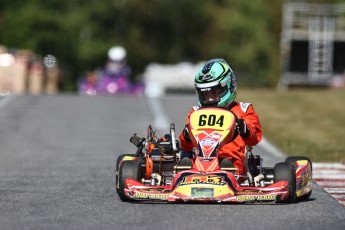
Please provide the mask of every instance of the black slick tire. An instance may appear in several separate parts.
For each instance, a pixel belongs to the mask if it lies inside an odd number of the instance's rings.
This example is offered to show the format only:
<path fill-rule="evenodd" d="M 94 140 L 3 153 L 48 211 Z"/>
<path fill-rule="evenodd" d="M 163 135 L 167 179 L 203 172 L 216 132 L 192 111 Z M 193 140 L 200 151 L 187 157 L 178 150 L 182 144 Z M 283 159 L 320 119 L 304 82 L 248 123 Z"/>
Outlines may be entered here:
<path fill-rule="evenodd" d="M 307 160 L 310 164 L 311 168 L 311 172 L 313 170 L 312 167 L 312 162 L 308 157 L 302 156 L 290 156 L 285 159 L 285 162 L 291 163 L 291 164 L 295 165 L 295 162 L 301 160 Z M 308 200 L 310 197 L 312 193 L 312 190 L 306 194 L 302 196 L 297 198 L 299 200 Z"/>
<path fill-rule="evenodd" d="M 118 177 L 118 187 L 119 185 L 117 192 L 119 196 L 122 201 L 130 201 L 130 200 L 127 196 L 126 197 L 124 192 L 125 184 L 125 180 L 128 178 L 132 178 L 139 181 L 141 178 L 141 164 L 140 160 L 128 160 L 130 161 L 125 161 L 119 166 Z"/>
<path fill-rule="evenodd" d="M 119 178 L 118 180 L 119 172 L 119 167 L 123 159 L 128 156 L 129 157 L 136 157 L 135 154 L 123 154 L 119 155 L 116 162 L 115 173 L 115 185 L 117 193 L 119 193 Z"/>
<path fill-rule="evenodd" d="M 293 203 L 296 199 L 296 177 L 294 165 L 288 162 L 280 162 L 282 163 L 277 163 L 274 167 L 274 182 L 282 181 L 284 180 L 288 182 L 289 188 L 289 193 L 288 197 L 284 200 L 283 200 L 279 202 L 288 203 Z"/>

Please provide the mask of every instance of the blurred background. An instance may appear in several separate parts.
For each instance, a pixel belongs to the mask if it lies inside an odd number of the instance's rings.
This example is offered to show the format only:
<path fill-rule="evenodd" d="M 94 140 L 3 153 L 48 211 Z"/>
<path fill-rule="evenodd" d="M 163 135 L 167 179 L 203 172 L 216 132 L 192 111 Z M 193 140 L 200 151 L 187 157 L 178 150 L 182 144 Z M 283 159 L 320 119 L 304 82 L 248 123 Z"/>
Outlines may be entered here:
<path fill-rule="evenodd" d="M 78 90 L 78 82 L 90 72 L 104 68 L 108 58 L 107 52 L 114 46 L 122 46 L 127 52 L 126 60 L 131 68 L 130 81 L 135 84 L 143 82 L 145 73 L 152 71 L 152 63 L 169 66 L 187 62 L 192 68 L 200 62 L 215 57 L 224 57 L 239 76 L 238 81 L 242 86 L 255 87 L 274 87 L 306 82 L 300 74 L 305 74 L 310 70 L 309 79 L 319 79 L 316 68 L 311 65 L 324 57 L 330 63 L 321 70 L 341 76 L 344 71 L 345 45 L 344 40 L 344 5 L 328 6 L 322 5 L 317 8 L 309 4 L 334 4 L 345 3 L 341 0 L 276 1 L 262 0 L 243 1 L 239 0 L 219 0 L 209 1 L 187 0 L 182 1 L 166 0 L 152 0 L 148 1 L 132 0 L 105 0 L 101 1 L 61 0 L 44 1 L 40 0 L 0 0 L 0 33 L 1 75 L 10 75 L 19 79 L 17 83 L 10 83 L 1 90 L 36 93 L 44 92 L 51 93 L 62 91 L 74 92 Z M 308 56 L 311 45 L 327 47 L 334 52 L 321 57 L 319 49 L 313 49 L 314 57 Z M 317 30 L 340 33 L 323 39 L 317 37 Z M 30 80 L 24 79 L 29 75 L 39 75 L 44 73 L 43 79 Z M 18 72 L 9 74 L 8 69 L 3 69 L 13 64 Z M 325 76 L 320 79 L 325 81 Z"/>
<path fill-rule="evenodd" d="M 160 96 L 167 92 L 182 91 L 194 92 L 193 85 L 194 75 L 203 62 L 211 58 L 220 57 L 227 60 L 236 74 L 239 87 L 238 100 L 252 102 L 260 115 L 266 137 L 289 155 L 300 154 L 322 161 L 345 161 L 344 122 L 345 107 L 343 102 L 345 97 L 345 0 L 312 0 L 298 1 L 276 0 L 215 0 L 211 1 L 189 0 L 106 0 L 100 1 L 64 0 L 0 0 L 0 96 L 12 94 L 51 94 L 71 92 L 91 95 L 125 93 L 137 95 Z M 121 74 L 113 75 L 120 69 Z"/>

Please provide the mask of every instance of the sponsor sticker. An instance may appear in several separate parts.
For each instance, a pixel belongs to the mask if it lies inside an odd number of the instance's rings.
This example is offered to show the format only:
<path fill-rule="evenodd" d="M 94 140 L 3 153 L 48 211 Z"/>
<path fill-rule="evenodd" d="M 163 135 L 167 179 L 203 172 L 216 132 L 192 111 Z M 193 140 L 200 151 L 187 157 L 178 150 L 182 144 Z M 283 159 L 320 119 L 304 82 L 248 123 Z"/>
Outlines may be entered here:
<path fill-rule="evenodd" d="M 276 200 L 276 195 L 274 194 L 270 194 L 268 195 L 241 195 L 236 197 L 236 200 L 239 201 L 261 201 Z"/>
<path fill-rule="evenodd" d="M 179 186 L 197 184 L 202 184 L 217 185 L 222 186 L 226 185 L 226 184 L 220 176 L 187 176 L 189 177 L 185 177 L 184 180 L 179 183 Z"/>
<path fill-rule="evenodd" d="M 134 198 L 147 199 L 155 199 L 166 200 L 168 198 L 169 194 L 151 194 L 138 192 L 134 194 Z"/>
<path fill-rule="evenodd" d="M 251 104 L 252 103 L 248 103 L 240 102 L 240 106 L 243 112 L 246 112 L 248 108 Z"/>
<path fill-rule="evenodd" d="M 202 140 L 201 143 L 202 146 L 213 146 L 215 144 L 215 140 L 211 138 L 206 138 Z"/>

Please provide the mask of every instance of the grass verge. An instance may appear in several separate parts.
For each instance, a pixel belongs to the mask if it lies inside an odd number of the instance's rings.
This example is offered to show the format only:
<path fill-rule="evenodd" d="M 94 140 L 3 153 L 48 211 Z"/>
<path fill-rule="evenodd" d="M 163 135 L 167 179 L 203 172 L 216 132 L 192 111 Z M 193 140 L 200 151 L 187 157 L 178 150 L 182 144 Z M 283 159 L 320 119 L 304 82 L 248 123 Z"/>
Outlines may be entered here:
<path fill-rule="evenodd" d="M 309 157 L 315 162 L 340 162 L 345 163 L 345 89 L 297 89 L 284 92 L 279 92 L 273 89 L 239 89 L 237 100 L 245 102 L 251 102 L 259 116 L 263 130 L 264 136 L 273 144 L 289 156 L 301 155 Z"/>

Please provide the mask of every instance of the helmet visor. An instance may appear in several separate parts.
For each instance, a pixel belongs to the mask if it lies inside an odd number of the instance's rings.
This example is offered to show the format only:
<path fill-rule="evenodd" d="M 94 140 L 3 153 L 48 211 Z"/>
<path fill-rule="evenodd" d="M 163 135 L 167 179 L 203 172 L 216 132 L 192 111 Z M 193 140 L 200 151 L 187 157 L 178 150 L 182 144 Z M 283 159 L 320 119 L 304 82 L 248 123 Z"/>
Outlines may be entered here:
<path fill-rule="evenodd" d="M 225 86 L 221 86 L 219 83 L 218 85 L 210 87 L 200 88 L 196 88 L 199 100 L 202 106 L 217 106 L 218 102 L 220 101 L 222 97 L 228 93 L 228 88 L 225 83 Z"/>

